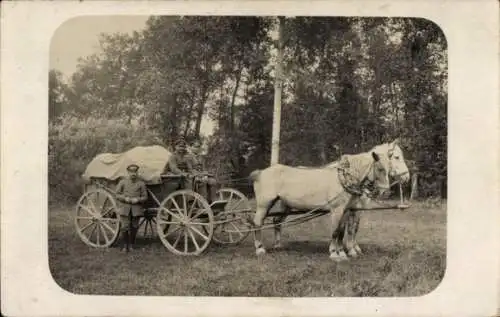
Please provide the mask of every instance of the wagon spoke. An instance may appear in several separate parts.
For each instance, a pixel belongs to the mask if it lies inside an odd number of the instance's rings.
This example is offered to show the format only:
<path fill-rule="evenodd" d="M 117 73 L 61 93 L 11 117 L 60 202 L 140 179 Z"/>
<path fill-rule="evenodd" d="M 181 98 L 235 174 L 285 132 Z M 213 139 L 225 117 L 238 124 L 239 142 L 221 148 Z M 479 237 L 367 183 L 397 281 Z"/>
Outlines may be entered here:
<path fill-rule="evenodd" d="M 195 219 L 204 213 L 206 210 L 204 207 L 203 209 L 202 209 L 193 216 L 189 218 L 191 219 Z"/>
<path fill-rule="evenodd" d="M 172 216 L 173 216 L 182 221 L 183 219 L 182 220 L 181 216 L 175 214 L 169 210 L 165 208 L 162 208 L 162 210 L 163 210 Z"/>
<path fill-rule="evenodd" d="M 99 247 L 100 244 L 100 237 L 101 227 L 98 221 L 96 224 L 97 229 L 96 234 L 96 242 Z"/>
<path fill-rule="evenodd" d="M 232 211 L 234 212 L 237 206 L 239 207 L 243 201 L 244 200 L 240 200 L 234 205 L 236 206 L 231 206 Z M 228 203 L 226 206 L 229 205 Z"/>
<path fill-rule="evenodd" d="M 97 214 L 87 207 L 83 205 L 81 205 L 79 206 L 90 214 L 94 216 L 98 215 Z"/>
<path fill-rule="evenodd" d="M 200 222 L 190 222 L 191 225 L 207 226 L 208 226 L 212 225 L 211 224 L 207 222 L 206 223 Z"/>
<path fill-rule="evenodd" d="M 104 226 L 99 225 L 99 228 L 102 230 L 100 230 L 106 242 L 107 245 L 109 243 L 109 239 L 105 231 Z"/>
<path fill-rule="evenodd" d="M 187 231 L 187 227 L 184 231 L 184 252 L 187 253 L 188 249 L 188 236 L 186 232 Z"/>
<path fill-rule="evenodd" d="M 80 220 L 84 219 L 89 220 L 94 218 L 95 217 L 87 216 L 79 216 L 76 218 Z"/>
<path fill-rule="evenodd" d="M 174 225 L 178 225 L 179 223 L 180 222 L 167 221 L 159 220 L 159 223 L 162 224 Z"/>
<path fill-rule="evenodd" d="M 206 240 L 210 239 L 209 238 L 209 237 L 205 235 L 200 231 L 194 227 L 190 227 L 193 231 L 202 237 Z"/>
<path fill-rule="evenodd" d="M 194 199 L 190 207 L 188 214 L 191 214 L 198 200 L 196 199 Z"/>
<path fill-rule="evenodd" d="M 164 220 L 165 218 L 166 220 L 167 221 L 169 221 L 171 217 L 170 215 L 165 215 L 161 213 L 158 213 L 157 216 L 159 220 L 164 221 L 166 221 Z"/>
<path fill-rule="evenodd" d="M 109 207 L 111 208 L 105 210 L 104 212 L 103 210 L 102 216 L 104 216 L 111 212 L 114 208 L 114 206 Z"/>
<path fill-rule="evenodd" d="M 98 224 L 94 223 L 96 225 L 94 225 L 92 230 L 89 236 L 88 235 L 89 241 L 90 239 L 95 232 L 97 227 L 97 225 Z"/>
<path fill-rule="evenodd" d="M 188 216 L 187 204 L 186 195 L 184 194 L 182 194 L 183 201 L 183 205 L 184 211 L 186 216 Z"/>
<path fill-rule="evenodd" d="M 179 213 L 183 213 L 176 201 L 176 200 L 172 198 L 171 201 L 173 201 L 174 204 L 176 208 Z"/>
<path fill-rule="evenodd" d="M 81 227 L 80 232 L 82 232 L 88 228 L 93 224 L 96 224 L 93 222 L 91 222 L 89 223 L 82 228 Z"/>
<path fill-rule="evenodd" d="M 143 217 L 139 223 L 138 227 L 141 227 L 144 223 L 146 220 L 145 216 L 144 219 Z"/>
<path fill-rule="evenodd" d="M 112 229 L 114 228 L 112 228 L 105 222 L 101 222 L 102 226 L 107 229 L 114 234 L 114 233 L 117 231 Z"/>
<path fill-rule="evenodd" d="M 178 234 L 177 238 L 174 243 L 173 246 L 175 249 L 178 244 L 182 236 L 182 234 Z"/>
<path fill-rule="evenodd" d="M 102 205 L 102 209 L 104 209 L 104 207 L 105 207 L 107 202 L 109 201 L 109 197 L 105 197 L 105 198 Z"/>
<path fill-rule="evenodd" d="M 103 222 L 110 222 L 115 223 L 119 221 L 117 218 L 100 218 L 100 221 Z"/>
<path fill-rule="evenodd" d="M 199 251 L 200 247 L 194 235 L 190 229 L 188 228 L 186 228 L 190 236 L 193 241 L 194 244 L 196 248 L 197 251 L 198 249 Z"/>
<path fill-rule="evenodd" d="M 237 233 L 241 236 L 245 235 L 241 232 L 240 228 L 239 228 L 232 222 L 229 223 L 235 228 Z M 227 232 L 231 235 L 231 233 L 232 231 Z"/>
<path fill-rule="evenodd" d="M 166 234 L 165 237 L 172 235 L 174 233 L 178 232 L 181 228 L 182 227 L 178 227 L 172 231 L 171 232 Z"/>
<path fill-rule="evenodd" d="M 89 203 L 90 204 L 92 209 L 96 211 L 98 211 L 98 210 L 91 199 L 87 199 Z"/>
<path fill-rule="evenodd" d="M 98 223 L 94 223 L 94 224 L 91 234 L 90 233 L 89 238 L 96 232 L 97 224 Z"/>

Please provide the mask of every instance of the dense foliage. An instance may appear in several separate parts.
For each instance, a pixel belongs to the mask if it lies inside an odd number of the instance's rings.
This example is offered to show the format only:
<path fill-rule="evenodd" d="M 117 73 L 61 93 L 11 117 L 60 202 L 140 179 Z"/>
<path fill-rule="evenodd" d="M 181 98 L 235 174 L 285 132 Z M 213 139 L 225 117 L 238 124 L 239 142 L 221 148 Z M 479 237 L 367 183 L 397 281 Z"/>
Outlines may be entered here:
<path fill-rule="evenodd" d="M 88 162 L 98 153 L 109 151 L 121 152 L 139 144 L 153 144 L 161 142 L 167 146 L 180 134 L 189 139 L 202 138 L 207 146 L 210 168 L 218 173 L 237 178 L 246 176 L 252 169 L 269 165 L 274 93 L 274 71 L 277 19 L 260 17 L 182 17 L 164 16 L 150 18 L 144 30 L 133 34 L 108 34 L 101 37 L 102 52 L 83 59 L 67 84 L 55 70 L 50 72 L 50 180 L 52 189 L 61 189 L 76 198 L 80 192 L 67 186 L 74 183 Z M 280 163 L 314 165 L 334 160 L 339 152 L 358 152 L 395 137 L 401 137 L 406 157 L 421 172 L 420 193 L 424 195 L 439 194 L 439 177 L 446 178 L 447 152 L 447 41 L 438 26 L 427 20 L 395 18 L 323 18 L 297 17 L 283 20 L 284 70 Z M 203 135 L 202 128 L 206 121 L 213 126 L 213 134 Z"/>

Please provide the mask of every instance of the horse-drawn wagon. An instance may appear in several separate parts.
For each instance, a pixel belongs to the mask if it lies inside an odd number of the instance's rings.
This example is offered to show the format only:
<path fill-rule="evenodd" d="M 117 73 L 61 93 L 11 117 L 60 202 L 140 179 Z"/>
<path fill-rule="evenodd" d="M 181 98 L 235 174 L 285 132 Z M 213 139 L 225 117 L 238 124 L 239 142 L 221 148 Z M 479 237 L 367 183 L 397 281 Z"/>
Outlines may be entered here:
<path fill-rule="evenodd" d="M 251 209 L 249 201 L 244 194 L 234 188 L 217 188 L 215 199 L 210 202 L 196 191 L 200 184 L 194 175 L 187 176 L 193 185 L 193 190 L 183 188 L 184 176 L 163 174 L 166 165 L 172 154 L 161 146 L 135 147 L 124 153 L 106 153 L 98 155 L 91 161 L 83 175 L 85 182 L 85 189 L 76 206 L 75 225 L 77 233 L 85 244 L 98 248 L 106 248 L 111 246 L 117 241 L 121 226 L 118 215 L 118 204 L 116 198 L 115 188 L 119 180 L 127 175 L 126 168 L 129 164 L 136 164 L 140 167 L 139 176 L 146 184 L 148 199 L 142 205 L 145 215 L 140 219 L 139 230 L 145 236 L 156 234 L 167 249 L 173 253 L 180 255 L 198 255 L 205 251 L 212 241 L 219 244 L 236 244 L 244 240 L 249 234 L 247 218 Z"/>
<path fill-rule="evenodd" d="M 138 147 L 121 154 L 101 154 L 90 163 L 83 177 L 88 183 L 84 193 L 77 203 L 75 223 L 78 234 L 83 241 L 90 246 L 101 248 L 109 247 L 117 240 L 120 230 L 120 224 L 114 188 L 119 179 L 126 175 L 126 167 L 130 164 L 140 165 L 140 177 L 146 182 L 148 198 L 144 205 L 144 216 L 139 224 L 145 234 L 155 232 L 168 250 L 179 255 L 200 255 L 213 241 L 220 244 L 236 244 L 242 241 L 253 231 L 256 254 L 266 253 L 261 240 L 261 230 L 269 226 L 263 226 L 265 219 L 273 218 L 276 244 L 280 244 L 281 227 L 285 225 L 298 224 L 329 213 L 332 215 L 332 237 L 329 249 L 331 259 L 340 260 L 346 258 L 341 245 L 348 249 L 351 256 L 361 253 L 356 237 L 359 221 L 359 210 L 406 209 L 410 206 L 404 201 L 400 190 L 400 204 L 375 207 L 369 207 L 370 195 L 366 193 L 367 186 L 385 190 L 390 189 L 389 176 L 398 179 L 393 184 L 407 181 L 410 175 L 401 150 L 396 141 L 376 146 L 368 152 L 343 156 L 348 164 L 340 160 L 319 168 L 290 167 L 282 165 L 274 165 L 262 171 L 256 171 L 249 176 L 253 182 L 257 208 L 252 209 L 246 196 L 238 190 L 230 188 L 218 188 L 215 200 L 210 202 L 197 192 L 196 176 L 192 178 L 193 190 L 183 188 L 183 176 L 162 174 L 172 153 L 159 146 Z M 282 202 L 281 211 L 269 212 L 273 205 L 278 201 Z M 301 216 L 286 222 L 287 217 L 294 214 Z M 349 213 L 351 220 L 340 220 Z"/>

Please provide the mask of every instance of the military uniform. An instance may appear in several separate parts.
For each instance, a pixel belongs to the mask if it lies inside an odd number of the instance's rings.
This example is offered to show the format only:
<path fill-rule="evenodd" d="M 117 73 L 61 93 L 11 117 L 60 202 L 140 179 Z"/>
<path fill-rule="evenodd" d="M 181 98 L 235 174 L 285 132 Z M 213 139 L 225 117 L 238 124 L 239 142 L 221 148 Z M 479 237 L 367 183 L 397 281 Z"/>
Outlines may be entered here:
<path fill-rule="evenodd" d="M 126 177 L 119 182 L 116 189 L 118 204 L 118 211 L 122 228 L 122 239 L 128 251 L 130 245 L 134 244 L 137 232 L 138 231 L 139 219 L 143 214 L 143 208 L 140 204 L 147 200 L 147 192 L 145 183 L 140 178 L 133 179 L 130 177 Z M 132 165 L 127 168 L 127 170 L 136 172 L 138 168 L 137 165 Z"/>
<path fill-rule="evenodd" d="M 195 180 L 199 183 L 198 188 L 200 194 L 204 197 L 208 199 L 209 203 L 215 199 L 215 193 L 216 187 L 215 189 L 216 182 L 214 178 L 209 176 L 202 176 L 204 177 L 199 177 Z M 196 172 L 201 173 L 206 171 L 204 162 L 202 157 L 193 155 L 192 157 L 193 167 Z"/>
<path fill-rule="evenodd" d="M 176 144 L 176 149 L 173 153 L 165 167 L 163 174 L 174 173 L 172 174 L 179 175 L 188 176 L 192 175 L 194 171 L 193 166 L 193 162 L 192 158 L 186 150 L 186 144 L 183 138 L 180 138 Z M 190 177 L 184 177 L 182 181 L 183 181 L 183 188 L 192 190 L 192 181 Z"/>

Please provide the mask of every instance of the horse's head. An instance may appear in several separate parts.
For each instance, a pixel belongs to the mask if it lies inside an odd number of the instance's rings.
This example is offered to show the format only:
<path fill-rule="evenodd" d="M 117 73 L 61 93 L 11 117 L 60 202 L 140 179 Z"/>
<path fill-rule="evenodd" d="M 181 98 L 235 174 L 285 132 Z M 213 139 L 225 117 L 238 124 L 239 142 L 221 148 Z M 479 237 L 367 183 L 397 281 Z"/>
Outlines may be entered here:
<path fill-rule="evenodd" d="M 366 176 L 367 180 L 372 183 L 374 187 L 378 189 L 379 195 L 390 189 L 390 184 L 389 177 L 390 165 L 390 161 L 388 156 L 382 154 L 378 154 L 372 150 L 371 155 L 373 160 L 374 160 L 368 173 Z"/>
<path fill-rule="evenodd" d="M 409 181 L 410 177 L 409 170 L 406 164 L 404 157 L 403 152 L 399 146 L 399 139 L 395 139 L 393 142 L 380 145 L 374 148 L 373 151 L 379 154 L 383 153 L 387 155 L 389 159 L 390 165 L 389 171 L 389 175 L 396 180 L 403 183 Z"/>

